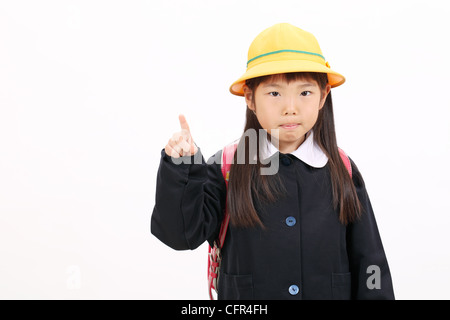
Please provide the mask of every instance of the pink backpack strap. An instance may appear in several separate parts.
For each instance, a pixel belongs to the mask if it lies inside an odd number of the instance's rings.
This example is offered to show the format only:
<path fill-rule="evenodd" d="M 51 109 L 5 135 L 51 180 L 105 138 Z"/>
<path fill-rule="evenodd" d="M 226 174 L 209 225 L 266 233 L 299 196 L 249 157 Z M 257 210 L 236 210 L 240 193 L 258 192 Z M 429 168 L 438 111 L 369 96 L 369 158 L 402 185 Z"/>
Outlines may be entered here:
<path fill-rule="evenodd" d="M 222 173 L 228 190 L 228 184 L 230 168 L 233 161 L 234 155 L 237 148 L 237 143 L 235 144 L 228 145 L 223 149 L 222 158 L 222 163 L 221 165 Z M 230 218 L 227 209 L 225 205 L 225 213 L 222 225 L 220 230 L 219 237 L 219 242 L 218 244 L 221 249 L 223 246 Z"/>
<path fill-rule="evenodd" d="M 221 226 L 218 239 L 214 243 L 214 247 L 208 246 L 208 287 L 209 291 L 210 299 L 213 300 L 212 290 L 217 290 L 218 279 L 221 259 L 221 250 L 223 246 L 230 219 L 227 209 L 227 205 L 225 203 L 225 211 L 223 220 Z M 222 154 L 221 170 L 225 181 L 226 187 L 228 190 L 228 184 L 230 168 L 233 161 L 234 155 L 237 148 L 237 143 L 228 145 L 223 149 Z"/>
<path fill-rule="evenodd" d="M 338 147 L 339 153 L 344 164 L 346 168 L 349 173 L 349 174 L 352 179 L 352 168 L 350 160 L 346 153 L 343 150 L 339 148 Z"/>

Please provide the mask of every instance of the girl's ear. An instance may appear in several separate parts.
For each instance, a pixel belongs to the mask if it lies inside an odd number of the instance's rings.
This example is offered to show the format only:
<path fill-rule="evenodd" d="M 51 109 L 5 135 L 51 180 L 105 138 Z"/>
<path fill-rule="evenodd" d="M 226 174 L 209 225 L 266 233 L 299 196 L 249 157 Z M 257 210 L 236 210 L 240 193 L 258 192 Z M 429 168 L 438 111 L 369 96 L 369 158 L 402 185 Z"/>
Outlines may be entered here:
<path fill-rule="evenodd" d="M 253 91 L 246 85 L 244 85 L 243 89 L 244 93 L 244 97 L 248 108 L 251 110 L 255 111 L 255 109 L 253 103 Z"/>
<path fill-rule="evenodd" d="M 325 90 L 323 91 L 323 95 L 320 102 L 319 109 L 319 110 L 323 108 L 325 102 L 327 97 L 331 90 L 331 85 L 329 84 L 327 84 Z"/>

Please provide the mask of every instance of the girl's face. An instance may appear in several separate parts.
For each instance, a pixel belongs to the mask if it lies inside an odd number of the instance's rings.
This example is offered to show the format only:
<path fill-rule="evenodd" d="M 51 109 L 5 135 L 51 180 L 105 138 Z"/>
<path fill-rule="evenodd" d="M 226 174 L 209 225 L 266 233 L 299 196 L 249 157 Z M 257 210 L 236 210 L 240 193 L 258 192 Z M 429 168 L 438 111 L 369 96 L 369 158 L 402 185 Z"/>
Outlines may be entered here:
<path fill-rule="evenodd" d="M 244 85 L 244 95 L 248 108 L 254 111 L 261 126 L 270 134 L 273 129 L 279 129 L 279 149 L 281 153 L 289 153 L 294 151 L 302 144 L 305 139 L 305 134 L 312 129 L 317 120 L 319 111 L 323 106 L 327 96 L 330 91 L 331 87 L 328 83 L 323 93 L 316 81 L 308 78 L 298 79 L 289 82 L 281 76 L 273 76 L 258 85 L 254 92 Z"/>

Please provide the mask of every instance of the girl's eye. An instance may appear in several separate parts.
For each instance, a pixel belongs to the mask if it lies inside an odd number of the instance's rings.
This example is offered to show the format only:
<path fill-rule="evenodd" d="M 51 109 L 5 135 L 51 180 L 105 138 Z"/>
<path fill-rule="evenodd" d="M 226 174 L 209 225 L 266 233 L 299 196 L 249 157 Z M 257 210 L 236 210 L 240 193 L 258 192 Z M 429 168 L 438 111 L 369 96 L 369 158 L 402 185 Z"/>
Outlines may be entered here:
<path fill-rule="evenodd" d="M 300 94 L 303 96 L 307 96 L 311 94 L 311 91 L 305 91 Z"/>
<path fill-rule="evenodd" d="M 268 94 L 274 97 L 276 97 L 280 95 L 279 92 L 271 92 Z"/>

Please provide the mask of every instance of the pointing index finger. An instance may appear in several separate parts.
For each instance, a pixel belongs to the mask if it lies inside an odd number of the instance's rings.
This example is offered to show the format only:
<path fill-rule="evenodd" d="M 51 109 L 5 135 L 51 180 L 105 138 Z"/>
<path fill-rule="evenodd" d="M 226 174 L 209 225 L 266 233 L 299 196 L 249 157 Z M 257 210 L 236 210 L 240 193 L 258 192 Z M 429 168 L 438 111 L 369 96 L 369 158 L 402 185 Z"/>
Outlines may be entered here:
<path fill-rule="evenodd" d="M 184 115 L 180 114 L 182 115 L 179 115 L 179 118 L 181 129 L 184 129 L 188 131 L 189 133 L 190 131 L 189 126 L 186 120 Z"/>

